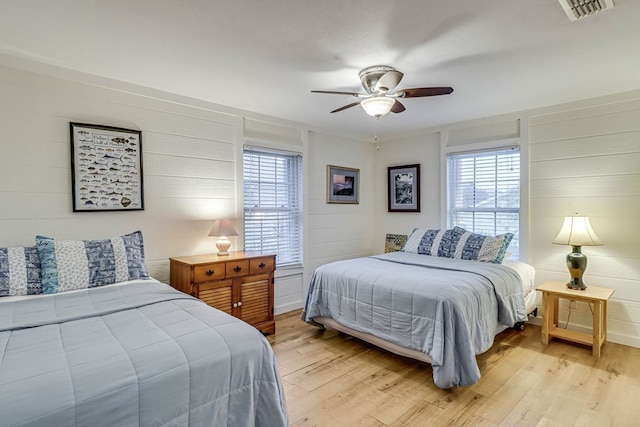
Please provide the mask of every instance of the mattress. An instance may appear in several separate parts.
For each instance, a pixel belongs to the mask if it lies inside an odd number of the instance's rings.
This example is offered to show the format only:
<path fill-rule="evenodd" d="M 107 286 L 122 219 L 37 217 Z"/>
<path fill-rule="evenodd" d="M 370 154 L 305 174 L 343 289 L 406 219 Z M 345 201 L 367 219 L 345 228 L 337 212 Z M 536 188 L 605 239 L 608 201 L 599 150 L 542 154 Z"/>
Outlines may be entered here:
<path fill-rule="evenodd" d="M 272 349 L 262 334 L 251 326 L 155 280 L 137 280 L 116 285 L 42 296 L 0 298 L 0 400 L 2 404 L 2 425 L 21 426 L 113 426 L 117 425 L 242 426 L 268 425 L 285 426 L 288 422 L 285 401 L 277 365 Z"/>

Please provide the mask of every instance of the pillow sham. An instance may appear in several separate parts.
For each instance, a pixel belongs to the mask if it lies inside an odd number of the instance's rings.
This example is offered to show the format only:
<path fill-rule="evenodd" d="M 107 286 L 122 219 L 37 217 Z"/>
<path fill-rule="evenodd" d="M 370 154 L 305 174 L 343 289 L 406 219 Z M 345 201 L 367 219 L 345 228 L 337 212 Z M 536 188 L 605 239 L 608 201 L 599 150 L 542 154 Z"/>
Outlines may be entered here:
<path fill-rule="evenodd" d="M 459 230 L 454 228 L 445 230 L 427 229 L 414 229 L 405 246 L 404 251 L 413 253 L 450 258 L 454 258 L 459 240 L 464 232 L 463 228 Z"/>
<path fill-rule="evenodd" d="M 414 228 L 411 234 L 408 238 L 403 249 L 404 252 L 428 255 L 433 255 L 431 254 L 437 255 L 439 245 L 445 230 L 426 229 Z"/>
<path fill-rule="evenodd" d="M 46 294 L 50 294 L 72 290 L 95 287 L 132 280 L 149 278 L 144 261 L 144 249 L 142 233 L 137 231 L 129 234 L 109 239 L 99 240 L 85 240 L 79 241 L 55 239 L 43 236 L 36 236 L 36 247 L 41 261 L 42 277 L 42 291 Z"/>
<path fill-rule="evenodd" d="M 507 252 L 506 250 L 514 236 L 512 233 L 507 233 L 496 236 L 487 236 L 471 232 L 456 226 L 454 229 L 460 237 L 457 243 L 454 258 L 501 264 Z"/>
<path fill-rule="evenodd" d="M 0 249 L 0 297 L 6 296 L 29 295 L 42 294 L 41 277 L 41 265 L 38 250 L 34 247 L 4 247 Z"/>

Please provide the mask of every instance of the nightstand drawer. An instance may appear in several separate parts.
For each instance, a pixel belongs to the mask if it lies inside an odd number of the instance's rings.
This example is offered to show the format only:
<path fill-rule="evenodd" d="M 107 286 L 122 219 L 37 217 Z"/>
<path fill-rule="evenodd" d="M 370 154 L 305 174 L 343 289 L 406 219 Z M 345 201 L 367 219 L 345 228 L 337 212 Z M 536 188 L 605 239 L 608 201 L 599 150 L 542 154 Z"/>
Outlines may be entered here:
<path fill-rule="evenodd" d="M 254 274 L 267 273 L 275 270 L 274 261 L 274 256 L 269 256 L 267 257 L 263 257 L 250 259 L 250 274 Z"/>
<path fill-rule="evenodd" d="M 225 263 L 216 263 L 214 264 L 209 264 L 199 265 L 194 267 L 194 283 L 199 283 L 206 282 L 214 280 L 224 279 L 226 275 Z"/>
<path fill-rule="evenodd" d="M 249 274 L 249 260 L 246 259 L 242 260 L 238 260 L 230 261 L 226 262 L 226 277 L 229 278 L 235 277 L 244 276 Z"/>

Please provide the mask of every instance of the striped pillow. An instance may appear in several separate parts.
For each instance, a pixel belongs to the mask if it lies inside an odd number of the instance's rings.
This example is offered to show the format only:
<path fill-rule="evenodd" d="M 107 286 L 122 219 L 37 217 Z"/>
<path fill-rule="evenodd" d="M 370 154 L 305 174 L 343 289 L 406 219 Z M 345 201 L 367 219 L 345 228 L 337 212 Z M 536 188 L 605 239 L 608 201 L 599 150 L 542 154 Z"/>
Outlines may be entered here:
<path fill-rule="evenodd" d="M 142 234 L 140 230 L 123 236 L 102 240 L 86 240 L 82 241 L 60 240 L 42 236 L 36 236 L 36 247 L 40 257 L 42 268 L 42 289 L 44 294 L 50 294 L 72 290 L 95 287 L 137 279 L 144 279 L 149 278 L 144 261 L 144 248 Z"/>
<path fill-rule="evenodd" d="M 25 295 L 33 295 L 42 293 L 41 278 L 41 265 L 38 250 L 34 247 L 5 247 L 0 249 L 0 297 L 6 296 Z"/>
<path fill-rule="evenodd" d="M 507 248 L 512 240 L 514 235 L 511 233 L 507 233 L 496 236 L 486 236 L 468 231 L 460 227 L 454 227 L 454 229 L 460 237 L 457 243 L 455 250 L 454 258 L 500 264 L 505 257 Z"/>

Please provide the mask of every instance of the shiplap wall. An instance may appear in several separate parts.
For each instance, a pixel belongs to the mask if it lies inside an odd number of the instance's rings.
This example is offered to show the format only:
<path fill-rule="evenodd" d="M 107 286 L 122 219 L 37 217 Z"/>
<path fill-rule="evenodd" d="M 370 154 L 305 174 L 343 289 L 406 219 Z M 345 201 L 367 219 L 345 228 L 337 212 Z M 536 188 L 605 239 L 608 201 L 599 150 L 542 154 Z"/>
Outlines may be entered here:
<path fill-rule="evenodd" d="M 440 132 L 432 132 L 391 141 L 381 142 L 376 145 L 376 194 L 374 241 L 374 253 L 380 253 L 384 251 L 385 234 L 410 234 L 413 228 L 440 228 L 440 197 L 441 189 Z M 421 207 L 420 212 L 388 212 L 388 167 L 405 165 L 420 164 L 420 187 Z"/>
<path fill-rule="evenodd" d="M 241 209 L 241 163 L 243 142 L 287 149 L 293 147 L 304 154 L 305 184 L 310 200 L 305 199 L 305 272 L 277 271 L 275 291 L 275 311 L 280 312 L 302 307 L 306 292 L 306 283 L 315 266 L 334 259 L 341 259 L 370 253 L 373 218 L 373 150 L 371 145 L 317 133 L 311 134 L 311 152 L 306 153 L 307 129 L 281 120 L 257 117 L 202 102 L 141 88 L 99 79 L 87 81 L 72 74 L 68 79 L 0 65 L 0 246 L 33 245 L 36 233 L 62 239 L 95 239 L 112 237 L 141 229 L 145 239 L 146 262 L 151 274 L 161 281 L 168 282 L 168 257 L 214 252 L 214 238 L 207 236 L 214 219 L 224 217 L 239 217 Z M 69 122 L 109 125 L 142 130 L 145 211 L 72 213 Z M 325 205 L 326 167 L 327 163 L 361 168 L 361 205 Z M 242 249 L 242 239 L 232 238 L 233 249 Z"/>
<path fill-rule="evenodd" d="M 376 158 L 377 184 L 385 190 L 377 193 L 374 253 L 383 250 L 384 233 L 405 233 L 418 226 L 442 227 L 446 219 L 437 212 L 446 212 L 446 198 L 444 180 L 444 160 L 448 150 L 474 150 L 507 143 L 521 145 L 522 170 L 530 177 L 522 183 L 523 197 L 521 228 L 524 259 L 536 268 L 536 286 L 548 280 L 569 280 L 564 258 L 571 247 L 551 244 L 560 229 L 564 217 L 576 213 L 589 216 L 594 229 L 605 245 L 598 247 L 584 247 L 583 252 L 590 258 L 584 283 L 613 288 L 615 292 L 609 304 L 609 341 L 640 347 L 640 202 L 640 91 L 573 103 L 444 126 L 414 137 L 380 143 Z M 386 165 L 421 163 L 422 213 L 386 213 Z M 590 332 L 592 321 L 589 305 L 579 303 L 572 311 L 569 328 Z M 561 304 L 561 322 L 563 327 L 569 313 L 567 303 Z"/>
<path fill-rule="evenodd" d="M 374 236 L 372 232 L 374 226 L 375 194 L 378 190 L 375 185 L 378 172 L 374 167 L 374 146 L 369 142 L 362 142 L 310 131 L 309 138 L 308 160 L 305 164 L 308 181 L 305 187 L 307 191 L 305 249 L 305 295 L 308 288 L 309 280 L 315 268 L 332 261 L 371 255 Z M 326 204 L 327 165 L 360 169 L 359 204 Z"/>
<path fill-rule="evenodd" d="M 0 177 L 0 246 L 33 245 L 36 233 L 62 239 L 87 239 L 112 237 L 139 229 L 143 231 L 148 269 L 153 276 L 168 282 L 168 257 L 207 252 L 215 243 L 207 235 L 214 218 L 235 216 L 236 201 L 235 165 L 236 117 L 217 112 L 45 76 L 0 66 Z M 145 211 L 72 213 L 69 122 L 109 125 L 142 130 Z"/>
<path fill-rule="evenodd" d="M 615 289 L 608 309 L 609 337 L 611 341 L 640 347 L 640 95 L 629 99 L 581 108 L 575 106 L 571 109 L 532 116 L 530 121 L 531 223 L 531 261 L 537 269 L 537 283 L 549 280 L 566 281 L 569 276 L 564 259 L 571 247 L 551 243 L 560 229 L 564 217 L 577 213 L 589 217 L 594 230 L 605 245 L 596 247 L 583 247 L 581 251 L 588 256 L 588 265 L 584 278 L 586 285 L 602 286 Z M 571 314 L 571 326 L 590 328 L 592 321 L 591 311 L 586 303 L 579 303 Z M 563 304 L 561 323 L 568 315 L 567 304 Z"/>

